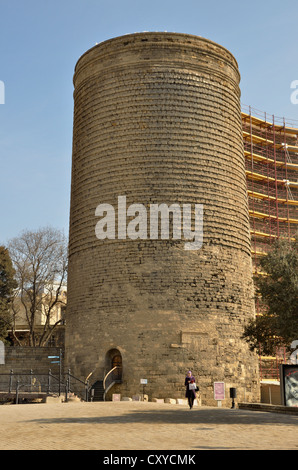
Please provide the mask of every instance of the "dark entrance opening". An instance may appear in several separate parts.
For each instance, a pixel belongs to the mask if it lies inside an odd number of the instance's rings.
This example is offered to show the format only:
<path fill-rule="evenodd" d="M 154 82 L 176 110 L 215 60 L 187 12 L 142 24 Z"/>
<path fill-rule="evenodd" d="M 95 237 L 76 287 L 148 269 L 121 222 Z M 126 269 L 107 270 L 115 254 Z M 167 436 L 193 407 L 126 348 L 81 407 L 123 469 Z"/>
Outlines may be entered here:
<path fill-rule="evenodd" d="M 106 389 L 106 386 L 112 383 L 120 383 L 122 380 L 122 356 L 119 350 L 117 349 L 111 349 L 106 353 L 105 366 L 105 378 L 104 385 Z"/>
<path fill-rule="evenodd" d="M 122 358 L 121 354 L 115 354 L 112 358 L 111 365 L 111 369 L 114 369 L 113 376 L 115 379 L 116 380 L 121 380 L 122 376 Z M 113 368 L 117 368 L 115 369 Z"/>

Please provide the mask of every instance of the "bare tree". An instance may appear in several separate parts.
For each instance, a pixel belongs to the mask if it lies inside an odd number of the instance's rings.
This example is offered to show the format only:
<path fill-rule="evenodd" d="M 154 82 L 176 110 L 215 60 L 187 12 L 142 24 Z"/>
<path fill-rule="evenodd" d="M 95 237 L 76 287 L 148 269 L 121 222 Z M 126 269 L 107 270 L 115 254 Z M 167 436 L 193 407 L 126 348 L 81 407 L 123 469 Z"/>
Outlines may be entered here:
<path fill-rule="evenodd" d="M 36 231 L 23 231 L 20 236 L 12 239 L 8 245 L 10 255 L 16 272 L 15 276 L 18 286 L 15 297 L 13 310 L 16 315 L 18 313 L 17 300 L 25 313 L 29 334 L 29 346 L 46 346 L 55 329 L 64 320 L 60 318 L 53 322 L 53 314 L 58 305 L 64 302 L 62 295 L 62 289 L 66 282 L 67 274 L 67 245 L 66 240 L 62 232 L 47 226 Z M 41 317 L 43 317 L 43 321 L 39 322 Z"/>

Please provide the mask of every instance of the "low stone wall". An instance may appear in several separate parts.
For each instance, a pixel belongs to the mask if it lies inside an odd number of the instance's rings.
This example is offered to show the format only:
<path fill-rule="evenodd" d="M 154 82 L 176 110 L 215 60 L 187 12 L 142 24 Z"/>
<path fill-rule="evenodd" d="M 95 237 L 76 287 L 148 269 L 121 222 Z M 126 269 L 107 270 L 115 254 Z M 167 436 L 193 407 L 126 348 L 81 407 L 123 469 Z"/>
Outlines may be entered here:
<path fill-rule="evenodd" d="M 53 375 L 58 376 L 60 368 L 59 363 L 55 363 L 60 360 L 57 358 L 51 358 L 48 356 L 58 356 L 62 355 L 62 371 L 63 369 L 63 352 L 61 349 L 54 347 L 17 347 L 5 346 L 4 351 L 4 360 L 1 361 L 0 366 L 0 390 L 4 391 L 8 390 L 12 370 L 13 372 L 13 380 L 12 385 L 15 386 L 15 381 L 19 378 L 20 383 L 26 384 L 32 381 L 33 379 L 45 382 L 47 378 L 50 369 Z"/>
<path fill-rule="evenodd" d="M 0 374 L 9 373 L 12 368 L 15 373 L 29 372 L 31 370 L 42 372 L 40 373 L 47 372 L 50 368 L 52 371 L 59 370 L 59 364 L 51 363 L 60 359 L 52 359 L 48 356 L 60 356 L 60 349 L 56 347 L 17 347 L 5 346 L 4 364 L 0 364 Z M 61 350 L 62 354 L 63 357 L 63 350 Z"/>
<path fill-rule="evenodd" d="M 297 416 L 298 414 L 298 407 L 293 407 L 287 406 L 258 403 L 239 403 L 238 406 L 239 409 L 242 409 L 254 411 L 269 412 L 288 414 L 293 414 Z"/>

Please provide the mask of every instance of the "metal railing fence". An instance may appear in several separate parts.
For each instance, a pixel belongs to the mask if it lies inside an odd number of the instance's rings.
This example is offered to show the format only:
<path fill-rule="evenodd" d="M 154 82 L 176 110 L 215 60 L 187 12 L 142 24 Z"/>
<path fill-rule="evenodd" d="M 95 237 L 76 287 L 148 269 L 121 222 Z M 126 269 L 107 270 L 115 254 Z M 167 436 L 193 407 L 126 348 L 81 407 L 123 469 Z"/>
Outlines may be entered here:
<path fill-rule="evenodd" d="M 66 374 L 61 373 L 54 375 L 50 369 L 46 372 L 35 372 L 31 369 L 29 372 L 15 373 L 12 368 L 9 373 L 0 373 L 0 392 L 8 397 L 10 396 L 15 398 L 16 403 L 19 403 L 20 395 L 26 393 L 27 398 L 40 394 L 49 395 L 65 395 L 65 401 L 67 401 L 71 393 L 75 394 L 85 401 L 88 401 L 89 391 L 90 390 L 89 381 L 84 381 L 73 375 L 69 368 Z"/>

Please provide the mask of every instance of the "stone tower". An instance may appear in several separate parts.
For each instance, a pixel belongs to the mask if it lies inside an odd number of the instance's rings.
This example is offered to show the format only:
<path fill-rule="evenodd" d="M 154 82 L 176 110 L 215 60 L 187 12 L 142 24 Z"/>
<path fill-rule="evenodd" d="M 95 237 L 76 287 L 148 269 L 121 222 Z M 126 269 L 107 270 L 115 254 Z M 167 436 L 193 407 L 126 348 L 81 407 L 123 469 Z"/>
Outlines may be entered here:
<path fill-rule="evenodd" d="M 236 387 L 238 400 L 254 401 L 259 397 L 257 358 L 241 338 L 244 325 L 254 314 L 249 224 L 240 109 L 239 75 L 237 62 L 230 52 L 218 44 L 197 36 L 165 32 L 131 34 L 105 41 L 88 50 L 76 64 L 74 76 L 74 114 L 72 180 L 70 220 L 68 300 L 66 338 L 67 363 L 75 375 L 85 379 L 92 371 L 91 383 L 101 380 L 111 368 L 118 365 L 119 381 L 112 389 L 126 397 L 142 392 L 141 379 L 147 379 L 145 393 L 152 397 L 184 397 L 184 378 L 188 369 L 192 370 L 201 388 L 202 403 L 214 405 L 213 382 L 224 381 L 227 392 L 225 404 L 230 403 L 228 387 Z M 156 214 L 164 203 L 156 232 Z M 169 231 L 162 229 L 167 214 L 169 223 Z"/>

